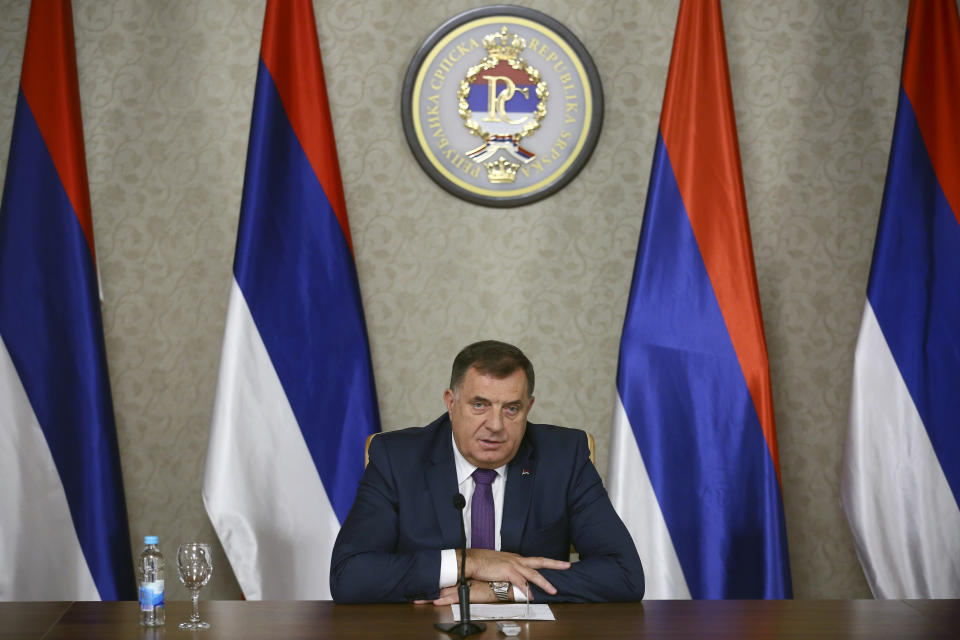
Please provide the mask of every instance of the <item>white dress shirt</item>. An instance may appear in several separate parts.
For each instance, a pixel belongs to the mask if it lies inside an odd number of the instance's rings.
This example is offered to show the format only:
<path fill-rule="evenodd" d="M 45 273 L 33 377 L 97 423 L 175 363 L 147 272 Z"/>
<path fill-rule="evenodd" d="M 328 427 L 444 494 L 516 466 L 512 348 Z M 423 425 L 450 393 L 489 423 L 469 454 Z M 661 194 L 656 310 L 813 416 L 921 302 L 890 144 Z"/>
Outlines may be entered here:
<path fill-rule="evenodd" d="M 475 482 L 472 476 L 477 467 L 466 460 L 457 447 L 451 434 L 451 444 L 453 451 L 459 491 L 464 497 L 466 501 L 466 505 L 463 511 L 467 548 L 471 548 L 471 517 L 472 499 L 475 487 Z M 501 528 L 503 507 L 507 474 L 507 464 L 495 469 L 497 475 L 491 484 L 491 489 L 494 503 L 495 521 L 495 548 L 498 552 L 501 547 Z M 440 589 L 456 585 L 458 581 L 459 571 L 456 560 L 456 553 L 454 549 L 446 549 L 441 551 L 441 564 L 439 584 Z M 514 600 L 520 602 L 525 601 L 525 597 L 522 591 L 514 586 Z"/>

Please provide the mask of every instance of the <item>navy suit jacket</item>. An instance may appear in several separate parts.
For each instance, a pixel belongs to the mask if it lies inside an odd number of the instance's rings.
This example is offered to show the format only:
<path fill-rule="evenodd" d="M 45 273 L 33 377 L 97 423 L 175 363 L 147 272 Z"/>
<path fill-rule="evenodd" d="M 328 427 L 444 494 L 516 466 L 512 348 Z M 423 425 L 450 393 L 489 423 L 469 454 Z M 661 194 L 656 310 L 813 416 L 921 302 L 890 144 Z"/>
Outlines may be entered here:
<path fill-rule="evenodd" d="M 360 481 L 355 502 L 338 535 L 332 555 L 330 578 L 332 595 L 336 602 L 394 602 L 435 598 L 439 595 L 440 550 L 461 547 L 460 516 L 452 501 L 458 491 L 449 416 L 445 414 L 426 427 L 386 432 L 371 440 L 368 465 Z M 501 550 L 528 556 L 540 556 L 568 560 L 571 541 L 581 558 L 566 570 L 539 570 L 557 589 L 558 593 L 552 596 L 530 583 L 534 601 L 640 601 L 644 591 L 644 571 L 630 535 L 614 510 L 589 455 L 586 435 L 583 431 L 529 423 L 517 453 L 508 466 L 501 529 Z"/>

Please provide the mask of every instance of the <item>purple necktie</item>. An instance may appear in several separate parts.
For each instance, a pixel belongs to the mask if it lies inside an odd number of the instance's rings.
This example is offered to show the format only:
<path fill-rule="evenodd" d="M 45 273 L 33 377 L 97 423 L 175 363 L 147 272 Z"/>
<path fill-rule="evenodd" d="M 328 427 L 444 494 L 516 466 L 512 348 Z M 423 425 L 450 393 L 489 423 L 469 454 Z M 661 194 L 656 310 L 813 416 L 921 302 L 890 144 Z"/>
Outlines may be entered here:
<path fill-rule="evenodd" d="M 471 503 L 471 548 L 495 549 L 495 523 L 494 504 L 491 485 L 497 475 L 497 471 L 477 468 L 472 475 L 475 482 L 475 487 Z"/>

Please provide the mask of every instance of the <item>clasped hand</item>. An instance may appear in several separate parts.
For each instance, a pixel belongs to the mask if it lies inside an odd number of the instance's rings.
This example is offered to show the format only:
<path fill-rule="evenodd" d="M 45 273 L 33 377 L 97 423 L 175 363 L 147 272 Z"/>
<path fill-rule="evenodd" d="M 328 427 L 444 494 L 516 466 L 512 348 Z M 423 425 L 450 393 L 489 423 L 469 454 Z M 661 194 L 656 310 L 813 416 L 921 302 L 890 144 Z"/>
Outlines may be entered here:
<path fill-rule="evenodd" d="M 541 557 L 524 557 L 513 553 L 482 549 L 467 549 L 465 576 L 471 582 L 470 601 L 476 603 L 496 602 L 496 598 L 487 583 L 494 581 L 506 581 L 528 593 L 528 582 L 531 582 L 553 596 L 558 591 L 550 582 L 539 573 L 538 569 L 549 569 L 564 570 L 570 567 L 570 562 Z M 438 606 L 452 604 L 459 602 L 457 584 L 442 589 L 438 598 L 431 602 Z M 457 565 L 459 569 L 461 559 L 461 551 L 457 550 Z M 431 601 L 418 599 L 415 604 L 423 604 Z"/>

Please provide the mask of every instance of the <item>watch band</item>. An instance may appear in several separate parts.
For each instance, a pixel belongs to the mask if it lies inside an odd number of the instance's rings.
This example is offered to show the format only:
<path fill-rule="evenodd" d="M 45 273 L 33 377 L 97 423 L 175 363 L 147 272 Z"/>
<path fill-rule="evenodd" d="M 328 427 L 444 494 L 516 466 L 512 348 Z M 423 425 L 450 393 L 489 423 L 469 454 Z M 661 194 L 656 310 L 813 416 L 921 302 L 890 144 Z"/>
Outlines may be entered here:
<path fill-rule="evenodd" d="M 499 602 L 508 602 L 512 600 L 510 596 L 511 583 L 506 581 L 491 581 L 489 584 L 492 591 Z"/>

